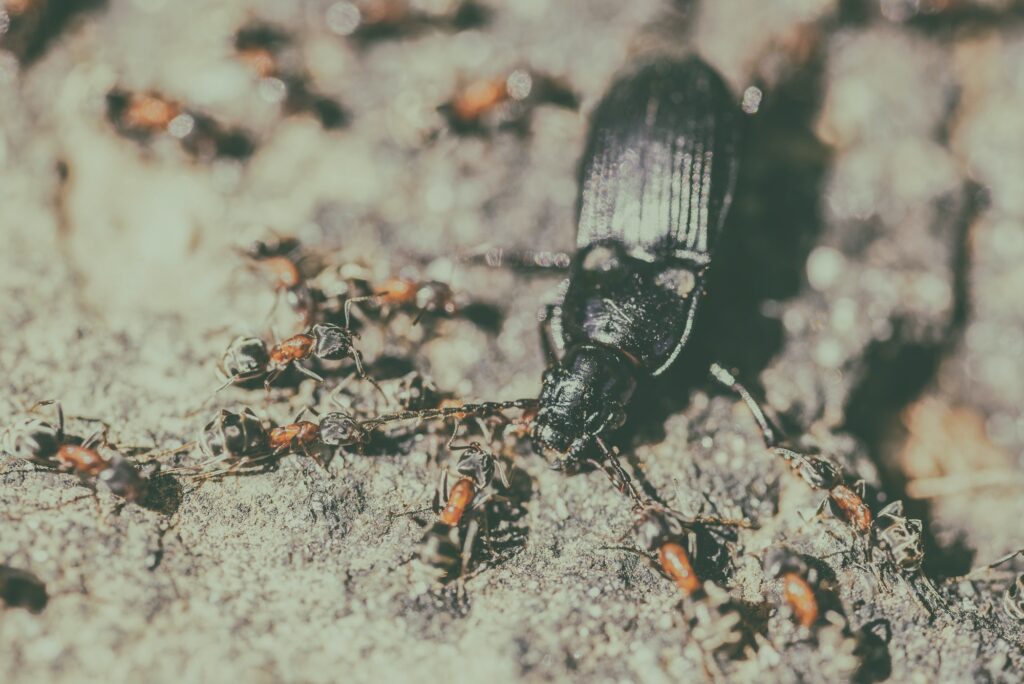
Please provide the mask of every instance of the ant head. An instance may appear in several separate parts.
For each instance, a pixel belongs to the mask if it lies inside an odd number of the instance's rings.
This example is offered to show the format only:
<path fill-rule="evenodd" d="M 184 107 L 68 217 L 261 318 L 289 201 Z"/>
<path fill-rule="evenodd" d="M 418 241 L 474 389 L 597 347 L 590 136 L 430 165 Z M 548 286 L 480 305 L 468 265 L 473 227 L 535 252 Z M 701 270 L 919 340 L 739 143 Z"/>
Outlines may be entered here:
<path fill-rule="evenodd" d="M 341 360 L 352 356 L 352 349 L 353 335 L 351 331 L 334 324 L 315 324 L 310 332 L 315 341 L 314 355 L 323 360 Z"/>
<path fill-rule="evenodd" d="M 210 457 L 217 457 L 222 455 L 239 456 L 258 451 L 266 447 L 267 435 L 262 423 L 249 409 L 245 409 L 241 414 L 223 410 L 205 426 L 199 439 L 202 450 Z"/>
<path fill-rule="evenodd" d="M 813 488 L 820 489 L 831 489 L 842 482 L 842 476 L 838 468 L 828 460 L 814 456 L 797 455 L 789 456 L 783 453 L 783 457 L 787 459 L 800 477 Z"/>
<path fill-rule="evenodd" d="M 234 339 L 223 355 L 221 362 L 221 368 L 225 375 L 232 378 L 246 379 L 254 377 L 264 372 L 269 362 L 269 357 L 266 344 L 261 338 L 241 336 Z"/>
<path fill-rule="evenodd" d="M 669 540 L 679 538 L 687 531 L 682 522 L 677 516 L 670 514 L 660 506 L 653 504 L 639 510 L 638 515 L 633 528 L 640 546 L 651 553 Z"/>
<path fill-rule="evenodd" d="M 460 474 L 472 478 L 479 489 L 489 485 L 493 479 L 495 472 L 495 458 L 475 442 L 465 447 L 461 447 L 463 453 L 460 457 L 456 469 Z"/>
<path fill-rule="evenodd" d="M 327 446 L 336 447 L 350 446 L 366 442 L 369 438 L 369 433 L 363 425 L 350 414 L 341 412 L 333 412 L 325 415 L 320 419 L 319 432 L 321 441 Z"/>
<path fill-rule="evenodd" d="M 110 461 L 108 467 L 99 474 L 98 479 L 110 492 L 130 502 L 138 501 L 145 493 L 147 483 L 134 463 L 119 455 L 115 455 Z"/>
<path fill-rule="evenodd" d="M 560 366 L 552 367 L 544 373 L 538 413 L 533 422 L 532 437 L 535 451 L 545 455 L 555 452 L 558 459 L 581 444 L 588 443 L 603 432 L 618 428 L 625 420 L 624 408 L 635 388 L 635 381 L 627 360 L 611 350 L 595 346 L 581 346 L 569 352 Z"/>

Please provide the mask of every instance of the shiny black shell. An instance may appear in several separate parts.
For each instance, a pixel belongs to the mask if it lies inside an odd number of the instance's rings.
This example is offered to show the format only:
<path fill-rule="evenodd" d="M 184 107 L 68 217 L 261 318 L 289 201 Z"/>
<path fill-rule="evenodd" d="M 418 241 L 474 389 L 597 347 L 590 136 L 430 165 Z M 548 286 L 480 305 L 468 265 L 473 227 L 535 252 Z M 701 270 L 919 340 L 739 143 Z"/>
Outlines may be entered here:
<path fill-rule="evenodd" d="M 669 366 L 687 339 L 714 246 L 719 239 L 737 173 L 738 106 L 722 79 L 702 59 L 690 58 L 680 62 L 655 62 L 616 82 L 594 112 L 589 139 L 581 165 L 576 255 L 557 324 L 558 342 L 564 349 L 590 342 L 620 350 L 650 374 L 658 374 Z"/>

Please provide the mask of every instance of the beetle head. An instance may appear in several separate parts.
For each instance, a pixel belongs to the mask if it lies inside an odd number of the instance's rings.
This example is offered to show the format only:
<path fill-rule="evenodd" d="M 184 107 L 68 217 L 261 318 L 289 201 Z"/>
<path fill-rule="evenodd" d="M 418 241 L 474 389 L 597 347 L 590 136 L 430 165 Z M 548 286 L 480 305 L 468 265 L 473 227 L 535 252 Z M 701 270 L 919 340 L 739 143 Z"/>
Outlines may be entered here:
<path fill-rule="evenodd" d="M 557 451 L 557 458 L 566 457 L 571 460 L 596 437 L 606 431 L 619 427 L 625 420 L 624 408 L 635 389 L 635 382 L 629 361 L 613 350 L 587 345 L 571 350 L 561 365 L 550 368 L 544 373 L 538 413 L 533 423 L 532 438 L 536 452 L 547 455 Z"/>

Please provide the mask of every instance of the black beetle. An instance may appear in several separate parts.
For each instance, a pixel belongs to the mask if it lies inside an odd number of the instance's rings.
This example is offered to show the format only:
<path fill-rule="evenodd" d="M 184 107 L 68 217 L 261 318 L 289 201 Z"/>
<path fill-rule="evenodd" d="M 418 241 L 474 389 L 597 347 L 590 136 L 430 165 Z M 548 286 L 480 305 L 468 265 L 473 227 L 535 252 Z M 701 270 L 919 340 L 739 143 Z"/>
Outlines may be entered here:
<path fill-rule="evenodd" d="M 693 57 L 680 61 L 656 61 L 617 81 L 594 111 L 590 135 L 580 168 L 577 243 L 559 303 L 547 305 L 541 318 L 542 342 L 551 365 L 543 375 L 540 399 L 466 405 L 455 409 L 407 411 L 384 415 L 360 423 L 345 413 L 337 447 L 366 441 L 369 432 L 390 421 L 461 417 L 518 409 L 537 412 L 530 432 L 535 452 L 552 457 L 555 469 L 577 468 L 587 448 L 596 443 L 605 458 L 592 461 L 606 472 L 613 484 L 642 507 L 644 501 L 600 435 L 621 426 L 638 379 L 659 375 L 669 368 L 687 342 L 715 244 L 719 239 L 737 175 L 739 108 L 722 79 L 701 59 Z M 540 259 L 511 256 L 510 264 L 544 266 Z M 490 251 L 486 262 L 502 261 L 503 253 Z"/>
<path fill-rule="evenodd" d="M 542 318 L 544 349 L 554 364 L 544 374 L 538 412 L 532 430 L 534 449 L 543 454 L 556 452 L 558 468 L 577 465 L 580 453 L 603 433 L 621 426 L 638 378 L 657 375 L 669 368 L 688 340 L 715 244 L 721 232 L 737 174 L 738 107 L 720 76 L 702 60 L 694 57 L 680 62 L 655 62 L 616 82 L 594 112 L 589 140 L 581 165 L 576 250 L 560 303 L 548 305 Z"/>

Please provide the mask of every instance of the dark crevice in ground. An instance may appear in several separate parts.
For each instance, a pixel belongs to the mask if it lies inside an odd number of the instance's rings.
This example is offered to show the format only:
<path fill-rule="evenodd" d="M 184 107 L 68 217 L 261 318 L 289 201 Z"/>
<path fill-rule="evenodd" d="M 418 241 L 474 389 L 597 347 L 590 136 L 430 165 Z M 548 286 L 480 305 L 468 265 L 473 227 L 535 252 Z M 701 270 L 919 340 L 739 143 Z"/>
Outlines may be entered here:
<path fill-rule="evenodd" d="M 907 478 L 895 461 L 895 455 L 908 436 L 902 421 L 903 412 L 919 399 L 933 384 L 943 361 L 954 354 L 959 345 L 969 318 L 970 294 L 969 290 L 970 260 L 968 240 L 971 226 L 983 208 L 985 195 L 978 187 L 968 183 L 964 191 L 964 199 L 956 222 L 953 255 L 953 306 L 945 332 L 934 342 L 908 342 L 902 331 L 911 321 L 894 321 L 894 333 L 889 340 L 872 344 L 865 353 L 863 377 L 850 394 L 845 410 L 846 420 L 844 428 L 865 445 L 880 474 L 884 491 L 891 497 L 904 500 L 908 517 L 924 520 L 926 558 L 925 569 L 930 575 L 953 576 L 968 571 L 974 552 L 960 544 L 952 548 L 940 548 L 931 530 L 930 504 L 925 500 L 915 500 L 907 496 Z"/>

